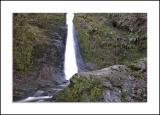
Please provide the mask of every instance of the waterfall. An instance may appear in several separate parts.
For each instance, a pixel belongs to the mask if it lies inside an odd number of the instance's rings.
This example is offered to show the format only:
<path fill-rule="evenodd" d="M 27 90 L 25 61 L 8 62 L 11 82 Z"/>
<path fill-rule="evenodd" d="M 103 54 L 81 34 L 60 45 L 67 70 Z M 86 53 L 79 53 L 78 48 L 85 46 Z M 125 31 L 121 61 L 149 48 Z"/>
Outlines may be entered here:
<path fill-rule="evenodd" d="M 64 67 L 64 71 L 66 80 L 69 80 L 72 76 L 73 75 L 78 72 L 78 69 L 76 57 L 76 50 L 74 36 L 74 27 L 73 22 L 74 14 L 72 13 L 67 13 L 66 19 L 66 23 L 68 28 L 67 35 L 66 43 L 65 54 Z"/>
<path fill-rule="evenodd" d="M 64 71 L 66 80 L 69 80 L 74 74 L 79 72 L 80 71 L 84 71 L 85 69 L 85 65 L 82 58 L 80 48 L 79 48 L 76 29 L 74 27 L 73 22 L 74 14 L 72 13 L 67 13 L 66 22 L 66 23 L 68 27 L 66 43 L 65 54 L 64 67 Z M 38 91 L 31 97 L 28 97 L 25 99 L 18 101 L 21 102 L 44 102 L 49 100 L 53 98 L 54 96 L 55 95 L 51 96 L 37 96 L 35 95 Z M 62 89 L 62 85 L 64 85 L 64 83 L 60 85 Z M 68 85 L 67 83 L 66 87 Z"/>

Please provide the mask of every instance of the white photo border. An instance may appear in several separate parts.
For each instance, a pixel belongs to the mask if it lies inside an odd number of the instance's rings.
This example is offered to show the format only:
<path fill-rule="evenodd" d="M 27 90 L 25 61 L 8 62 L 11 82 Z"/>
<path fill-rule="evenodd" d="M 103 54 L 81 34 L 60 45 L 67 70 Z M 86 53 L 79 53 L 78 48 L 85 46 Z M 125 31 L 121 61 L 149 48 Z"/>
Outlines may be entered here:
<path fill-rule="evenodd" d="M 99 1 L 2 1 L 1 4 L 1 109 L 3 114 L 31 114 L 29 113 L 36 114 L 69 114 L 104 114 L 108 113 L 109 114 L 113 113 L 116 114 L 127 114 L 131 113 L 136 114 L 136 113 L 141 114 L 150 113 L 159 113 L 159 5 L 158 1 Z M 146 103 L 13 103 L 12 100 L 12 40 L 12 14 L 15 13 L 67 13 L 65 12 L 84 13 L 147 13 L 147 22 L 148 20 L 147 27 L 148 40 L 147 47 L 148 73 L 147 80 L 147 90 L 148 94 Z"/>

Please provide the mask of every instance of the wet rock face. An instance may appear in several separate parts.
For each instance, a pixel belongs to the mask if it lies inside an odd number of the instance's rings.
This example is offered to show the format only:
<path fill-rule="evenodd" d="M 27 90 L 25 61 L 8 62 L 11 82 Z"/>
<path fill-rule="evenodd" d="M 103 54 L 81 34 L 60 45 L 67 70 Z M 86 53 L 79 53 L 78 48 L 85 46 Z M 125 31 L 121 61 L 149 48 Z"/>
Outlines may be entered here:
<path fill-rule="evenodd" d="M 70 85 L 55 96 L 55 100 L 57 101 L 80 102 L 93 102 L 91 101 L 100 102 L 146 102 L 147 100 L 147 92 L 146 73 L 141 71 L 141 69 L 135 72 L 140 72 L 138 73 L 144 76 L 140 78 L 137 78 L 137 74 L 135 74 L 133 70 L 127 66 L 123 65 L 115 65 L 100 70 L 85 72 L 77 73 L 79 74 L 74 75 L 70 81 Z"/>
<path fill-rule="evenodd" d="M 66 29 L 61 29 L 58 31 L 62 31 L 64 32 L 61 36 L 61 33 L 52 31 L 49 32 L 48 35 L 50 39 L 49 41 L 50 43 L 49 47 L 46 50 L 45 54 L 41 59 L 43 60 L 38 63 L 40 64 L 39 69 L 38 78 L 47 80 L 51 80 L 58 83 L 62 83 L 65 80 L 63 70 L 64 55 L 65 49 L 65 39 L 64 34 L 65 36 Z"/>
<path fill-rule="evenodd" d="M 65 14 L 15 14 L 13 18 L 14 22 L 14 36 L 13 40 L 14 40 L 13 46 L 14 44 L 13 59 L 14 57 L 13 64 L 14 62 L 13 69 L 14 73 L 13 74 L 13 100 L 17 100 L 25 98 L 29 96 L 33 96 L 36 91 L 38 90 L 42 90 L 47 93 L 48 88 L 52 87 L 54 89 L 55 85 L 63 83 L 65 80 L 63 70 L 63 66 L 65 47 L 65 42 L 66 38 L 67 30 L 65 22 Z M 20 57 L 22 56 L 23 58 Z"/>

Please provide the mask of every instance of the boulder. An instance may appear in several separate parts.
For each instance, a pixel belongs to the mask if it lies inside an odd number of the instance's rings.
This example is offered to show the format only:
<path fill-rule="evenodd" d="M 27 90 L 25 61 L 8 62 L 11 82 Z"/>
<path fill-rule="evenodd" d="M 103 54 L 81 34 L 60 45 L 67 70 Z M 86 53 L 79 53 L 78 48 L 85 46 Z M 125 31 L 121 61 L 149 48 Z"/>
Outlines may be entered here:
<path fill-rule="evenodd" d="M 81 72 L 77 74 L 74 75 L 70 80 L 70 84 L 63 90 L 59 92 L 54 96 L 53 100 L 59 102 L 138 102 L 146 102 L 147 98 L 146 94 L 146 87 L 147 83 L 146 83 L 145 79 L 138 80 L 135 75 L 131 68 L 125 65 L 114 65 L 109 67 L 99 70 L 85 72 Z M 143 70 L 142 72 L 140 68 L 139 72 L 144 75 Z"/>

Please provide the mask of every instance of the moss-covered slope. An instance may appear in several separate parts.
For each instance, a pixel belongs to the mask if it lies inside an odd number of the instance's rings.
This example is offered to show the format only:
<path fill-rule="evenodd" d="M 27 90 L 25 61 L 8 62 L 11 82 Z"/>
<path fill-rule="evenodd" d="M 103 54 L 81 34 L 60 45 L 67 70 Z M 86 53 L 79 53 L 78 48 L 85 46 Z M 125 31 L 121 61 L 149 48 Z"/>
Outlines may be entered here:
<path fill-rule="evenodd" d="M 74 23 L 78 33 L 78 37 L 80 46 L 82 50 L 82 54 L 86 64 L 90 63 L 94 64 L 98 67 L 96 68 L 101 68 L 109 66 L 116 64 L 125 64 L 140 58 L 142 57 L 146 57 L 147 43 L 147 27 L 146 22 L 147 24 L 146 14 L 122 14 L 124 13 L 116 14 L 113 13 L 109 14 L 94 14 L 90 13 L 92 14 L 76 14 L 74 19 Z"/>

